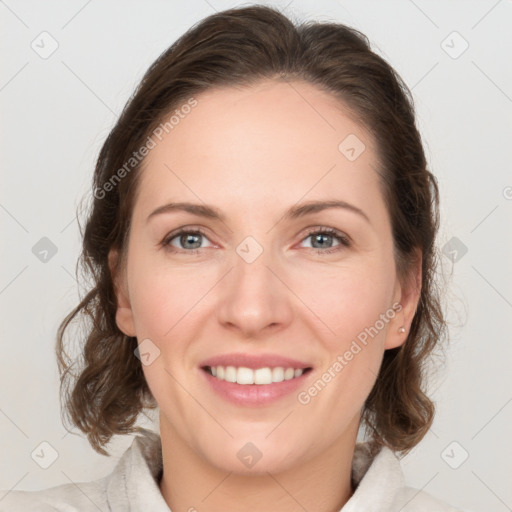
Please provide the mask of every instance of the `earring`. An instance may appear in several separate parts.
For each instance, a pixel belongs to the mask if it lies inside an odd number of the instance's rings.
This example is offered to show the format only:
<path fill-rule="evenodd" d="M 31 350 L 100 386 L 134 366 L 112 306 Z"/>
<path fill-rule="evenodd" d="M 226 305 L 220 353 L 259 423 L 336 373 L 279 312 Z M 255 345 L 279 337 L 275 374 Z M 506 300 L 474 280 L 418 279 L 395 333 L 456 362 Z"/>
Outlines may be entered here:
<path fill-rule="evenodd" d="M 398 332 L 403 333 L 407 332 L 406 331 L 405 326 L 404 328 L 403 326 L 399 328 L 398 331 Z"/>

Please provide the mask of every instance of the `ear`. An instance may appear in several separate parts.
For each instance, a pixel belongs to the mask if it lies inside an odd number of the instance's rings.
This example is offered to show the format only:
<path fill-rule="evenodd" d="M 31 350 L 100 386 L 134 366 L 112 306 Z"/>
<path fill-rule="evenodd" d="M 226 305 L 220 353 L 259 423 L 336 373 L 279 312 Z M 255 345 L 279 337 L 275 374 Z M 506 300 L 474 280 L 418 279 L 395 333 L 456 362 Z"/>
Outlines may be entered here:
<path fill-rule="evenodd" d="M 111 249 L 109 252 L 108 259 L 109 267 L 113 281 L 117 307 L 116 312 L 116 324 L 121 331 L 128 336 L 135 336 L 135 330 L 132 311 L 128 292 L 126 275 L 120 264 L 120 256 L 117 250 Z"/>
<path fill-rule="evenodd" d="M 404 344 L 408 336 L 413 319 L 416 312 L 420 297 L 421 292 L 422 274 L 422 254 L 420 249 L 415 250 L 415 260 L 409 271 L 408 275 L 404 278 L 402 284 L 397 276 L 394 295 L 393 305 L 397 305 L 395 309 L 396 313 L 394 318 L 389 324 L 388 330 L 386 336 L 385 349 L 395 348 Z M 405 329 L 404 332 L 400 332 L 401 328 Z"/>

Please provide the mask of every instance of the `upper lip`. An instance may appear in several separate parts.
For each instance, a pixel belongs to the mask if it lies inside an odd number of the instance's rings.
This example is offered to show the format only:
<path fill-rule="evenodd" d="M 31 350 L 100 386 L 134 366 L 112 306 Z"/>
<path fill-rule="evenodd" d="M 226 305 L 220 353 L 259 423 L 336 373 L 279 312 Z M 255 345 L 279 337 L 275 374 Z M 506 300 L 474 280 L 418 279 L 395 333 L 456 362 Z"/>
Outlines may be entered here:
<path fill-rule="evenodd" d="M 301 369 L 311 368 L 313 366 L 298 360 L 274 354 L 266 354 L 252 355 L 245 353 L 232 353 L 214 356 L 204 361 L 199 365 L 202 367 L 228 366 L 241 367 L 245 367 L 253 369 L 268 367 L 272 368 L 279 367 Z"/>

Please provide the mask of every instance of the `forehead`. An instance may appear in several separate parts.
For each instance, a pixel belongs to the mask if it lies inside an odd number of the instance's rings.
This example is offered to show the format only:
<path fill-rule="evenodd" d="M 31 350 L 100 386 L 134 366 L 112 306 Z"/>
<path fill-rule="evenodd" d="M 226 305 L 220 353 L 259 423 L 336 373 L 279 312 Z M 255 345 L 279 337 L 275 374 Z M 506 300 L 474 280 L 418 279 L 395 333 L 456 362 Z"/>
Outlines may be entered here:
<path fill-rule="evenodd" d="M 212 89 L 195 96 L 196 106 L 183 111 L 159 138 L 152 137 L 157 142 L 146 158 L 143 166 L 139 194 L 139 207 L 145 210 L 170 200 L 185 199 L 208 202 L 227 208 L 231 205 L 249 209 L 275 207 L 282 203 L 293 204 L 301 199 L 338 198 L 369 206 L 382 203 L 376 171 L 377 164 L 373 138 L 336 97 L 308 83 L 275 81 L 268 80 L 249 87 L 226 87 Z"/>

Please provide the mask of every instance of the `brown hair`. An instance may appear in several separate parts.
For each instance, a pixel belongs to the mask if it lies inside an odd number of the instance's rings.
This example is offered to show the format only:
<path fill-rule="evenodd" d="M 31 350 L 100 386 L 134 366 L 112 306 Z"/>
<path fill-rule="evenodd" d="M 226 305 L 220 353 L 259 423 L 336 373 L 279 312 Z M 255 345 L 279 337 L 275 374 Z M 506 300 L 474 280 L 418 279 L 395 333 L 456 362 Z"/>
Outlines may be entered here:
<path fill-rule="evenodd" d="M 420 135 L 416 127 L 411 93 L 390 65 L 370 49 L 368 38 L 358 31 L 338 23 L 294 22 L 273 8 L 255 5 L 216 13 L 199 22 L 182 36 L 151 65 L 108 136 L 97 159 L 93 183 L 93 199 L 83 235 L 83 248 L 79 262 L 93 285 L 80 303 L 63 321 L 58 330 L 56 350 L 61 378 L 61 396 L 66 414 L 81 431 L 87 434 L 90 443 L 97 452 L 107 454 L 104 448 L 113 435 L 131 433 L 140 413 L 157 406 L 144 377 L 139 359 L 133 355 L 138 341 L 121 333 L 116 324 L 116 300 L 108 256 L 111 248 L 125 254 L 141 161 L 127 169 L 126 164 L 154 130 L 180 103 L 211 87 L 253 84 L 262 79 L 304 80 L 334 95 L 371 133 L 377 143 L 381 184 L 391 218 L 397 274 L 405 279 L 415 259 L 415 251 L 420 250 L 422 257 L 421 295 L 405 345 L 386 351 L 377 380 L 365 404 L 362 418 L 374 445 L 388 445 L 392 450 L 406 453 L 422 439 L 432 423 L 435 406 L 423 392 L 426 358 L 442 338 L 446 327 L 435 282 L 436 258 L 434 244 L 438 228 L 438 189 L 435 177 L 428 171 Z M 64 349 L 64 335 L 74 318 L 79 316 L 89 319 L 78 375 L 71 372 L 74 363 Z"/>

